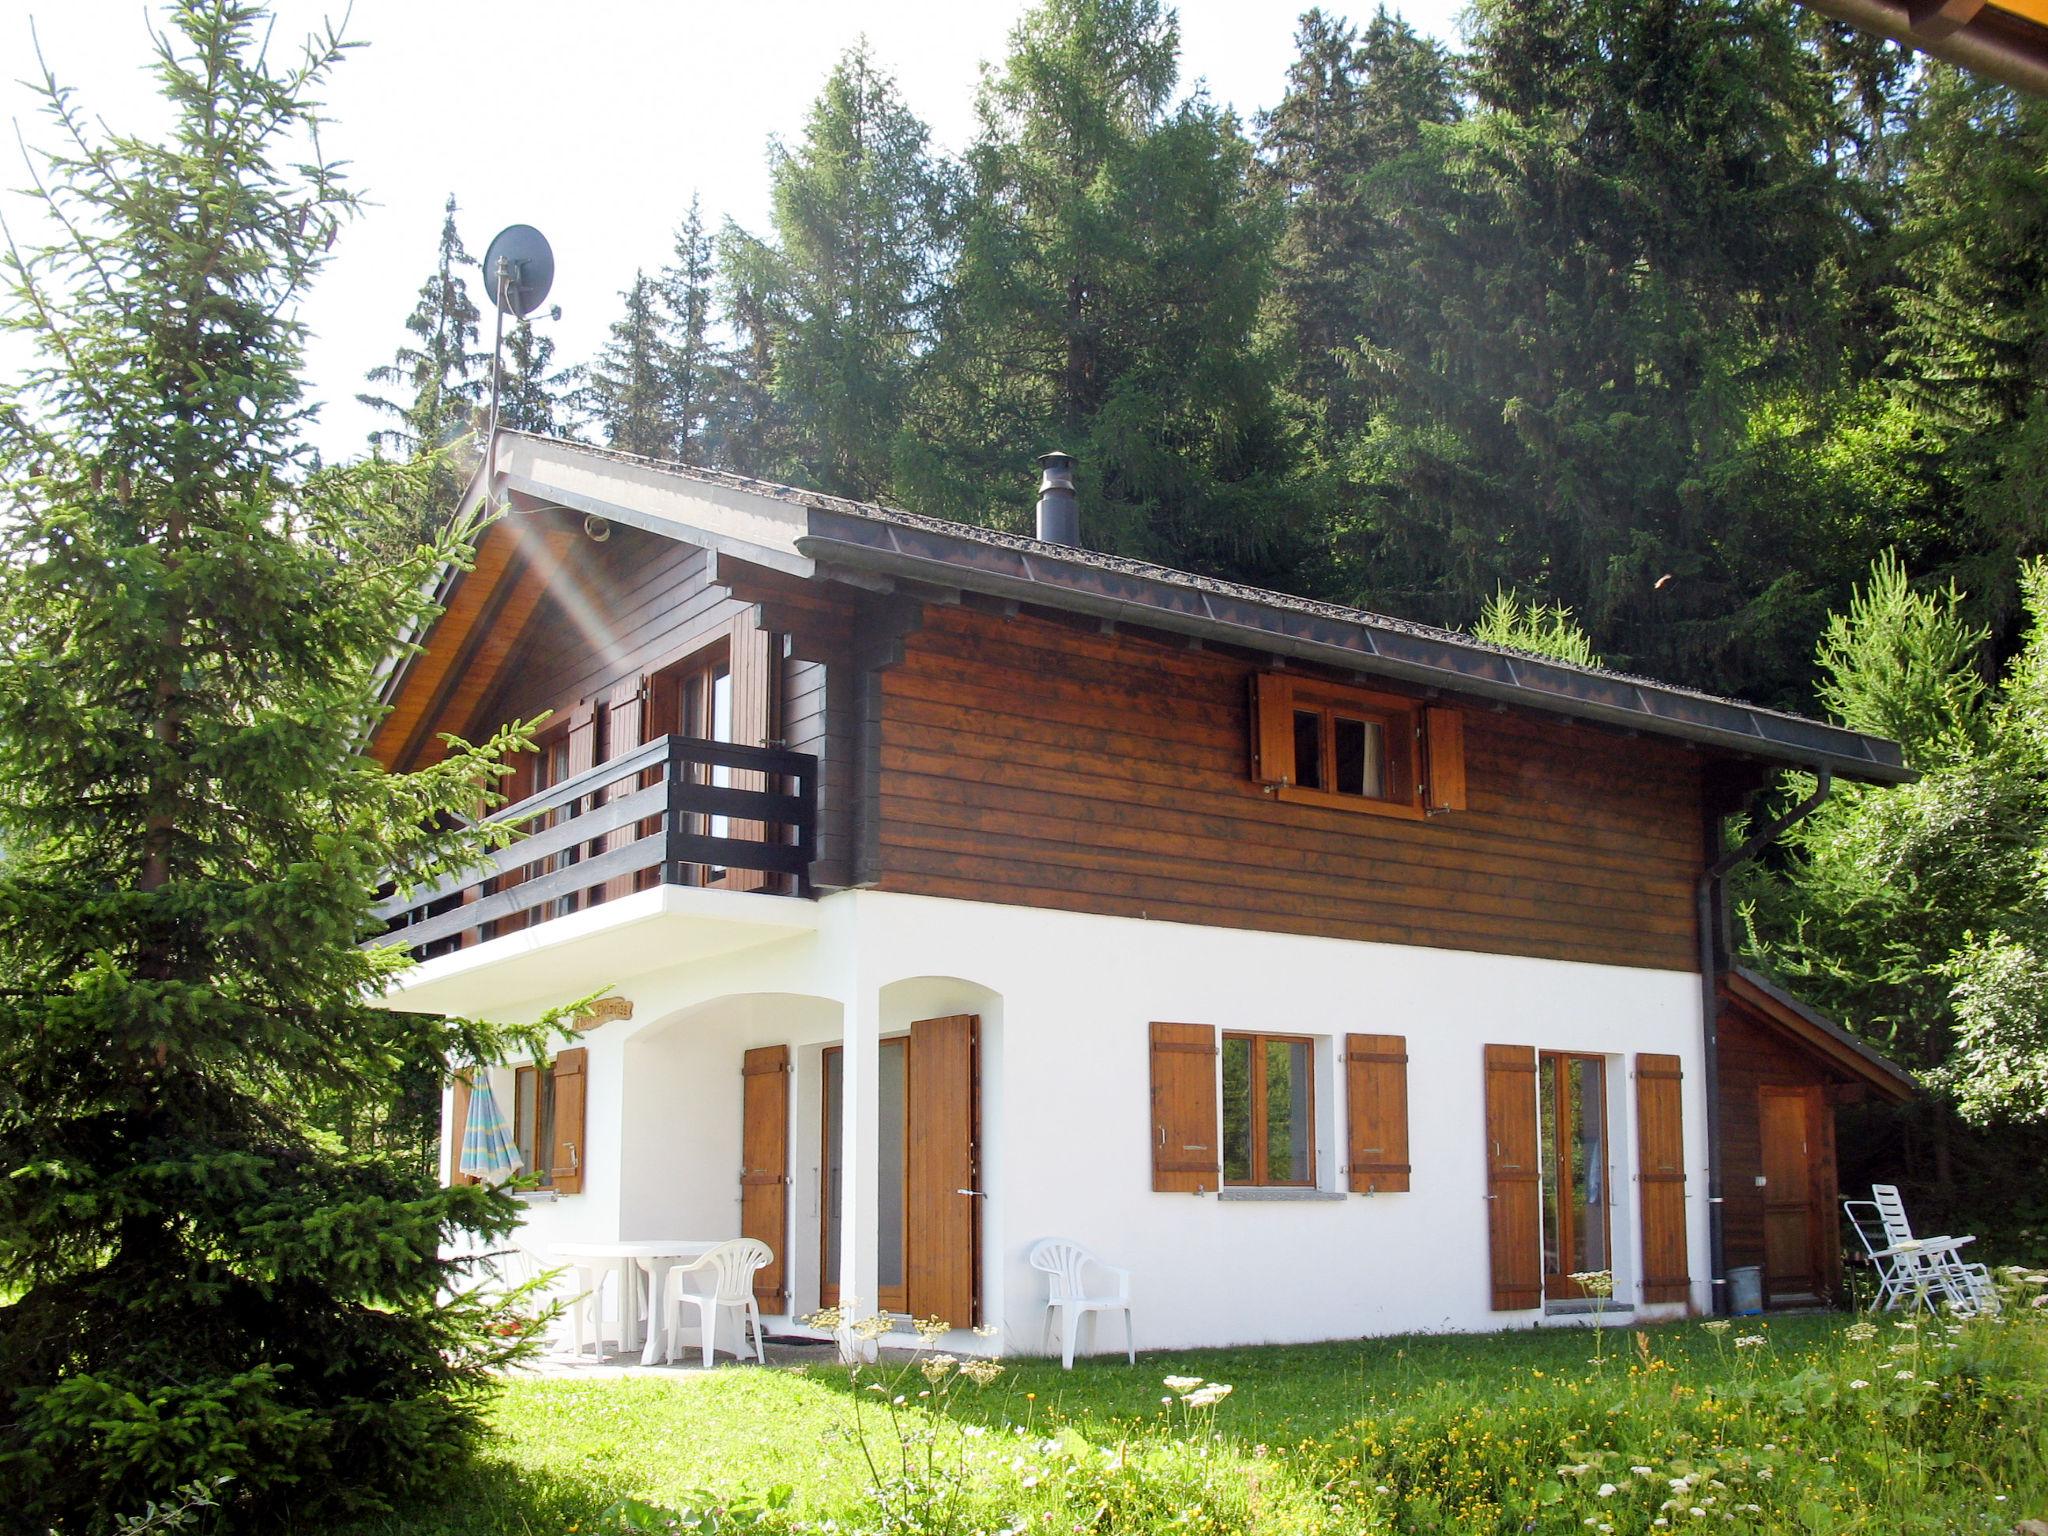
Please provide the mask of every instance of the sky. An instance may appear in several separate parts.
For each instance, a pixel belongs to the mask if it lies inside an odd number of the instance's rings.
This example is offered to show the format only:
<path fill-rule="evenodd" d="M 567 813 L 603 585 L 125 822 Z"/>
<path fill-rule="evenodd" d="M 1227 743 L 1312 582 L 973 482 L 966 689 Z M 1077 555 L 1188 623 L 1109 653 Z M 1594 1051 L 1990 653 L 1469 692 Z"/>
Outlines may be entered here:
<path fill-rule="evenodd" d="M 330 459 L 355 455 L 380 418 L 355 400 L 368 369 L 389 360 L 432 262 L 446 197 L 456 194 L 461 237 L 479 259 L 496 231 L 514 222 L 537 226 L 554 247 L 557 362 L 585 362 L 596 355 L 637 267 L 659 268 L 694 191 L 712 227 L 727 219 L 766 232 L 769 139 L 799 137 L 806 112 L 836 58 L 863 34 L 944 151 L 961 151 L 974 134 L 973 105 L 982 64 L 1000 60 L 1024 0 L 585 0 L 573 6 L 526 0 L 356 0 L 354 5 L 278 0 L 273 48 L 283 58 L 324 18 L 348 16 L 347 35 L 361 42 L 330 82 L 324 143 L 371 205 L 342 235 L 302 314 L 312 333 L 306 361 L 311 395 L 322 403 L 312 438 Z M 55 141 L 25 80 L 39 76 L 34 46 L 84 107 L 123 132 L 151 132 L 165 117 L 148 71 L 150 8 L 130 0 L 0 0 L 0 116 L 32 146 Z M 1199 83 L 1246 118 L 1281 97 L 1301 0 L 1181 0 L 1182 87 Z M 1454 41 L 1464 0 L 1396 0 L 1417 29 Z M 33 234 L 33 211 L 11 190 L 0 206 L 19 238 Z M 0 371 L 13 376 L 28 359 L 14 338 L 0 338 Z M 27 178 L 12 144 L 2 187 L 21 187 Z M 1363 21 L 1371 5 L 1324 2 L 1326 9 Z"/>

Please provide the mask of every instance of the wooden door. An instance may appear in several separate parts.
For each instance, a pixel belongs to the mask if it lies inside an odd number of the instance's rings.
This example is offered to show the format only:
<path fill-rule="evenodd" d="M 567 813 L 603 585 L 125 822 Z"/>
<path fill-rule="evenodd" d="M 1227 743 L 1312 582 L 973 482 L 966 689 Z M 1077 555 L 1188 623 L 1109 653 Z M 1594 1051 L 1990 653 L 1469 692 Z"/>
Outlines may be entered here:
<path fill-rule="evenodd" d="M 743 1056 L 743 1108 L 741 1186 L 741 1236 L 765 1242 L 775 1256 L 768 1266 L 756 1272 L 753 1292 L 764 1312 L 780 1312 L 786 1308 L 786 1252 L 788 1237 L 789 1148 L 789 1047 L 780 1045 L 749 1050 Z"/>
<path fill-rule="evenodd" d="M 1521 1310 L 1540 1306 L 1542 1298 L 1542 1265 L 1535 1050 L 1525 1046 L 1489 1045 L 1485 1046 L 1485 1095 L 1492 1310 Z"/>
<path fill-rule="evenodd" d="M 1813 1135 L 1818 1092 L 1810 1087 L 1765 1085 L 1759 1088 L 1759 1128 L 1763 1184 L 1765 1298 L 1819 1295 L 1821 1286 L 1817 1261 L 1819 1250 L 1814 1194 Z"/>
<path fill-rule="evenodd" d="M 913 1022 L 909 1037 L 906 1118 L 909 1146 L 906 1174 L 906 1306 L 914 1317 L 938 1317 L 959 1328 L 979 1323 L 977 1285 L 980 1192 L 977 1180 L 978 1018 L 970 1014 Z"/>

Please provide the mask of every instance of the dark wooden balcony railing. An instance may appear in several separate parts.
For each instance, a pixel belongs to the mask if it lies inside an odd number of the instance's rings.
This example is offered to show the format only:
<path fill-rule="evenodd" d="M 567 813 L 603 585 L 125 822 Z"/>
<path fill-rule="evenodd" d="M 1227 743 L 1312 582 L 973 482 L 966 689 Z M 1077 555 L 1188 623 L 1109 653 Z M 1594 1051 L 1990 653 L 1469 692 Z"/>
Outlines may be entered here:
<path fill-rule="evenodd" d="M 499 932 L 522 928 L 602 900 L 607 883 L 615 893 L 653 884 L 732 885 L 734 872 L 751 871 L 770 877 L 764 888 L 811 896 L 809 870 L 816 853 L 817 758 L 806 754 L 675 735 L 656 739 L 497 812 L 491 819 L 525 827 L 525 833 L 476 867 L 386 899 L 375 909 L 391 926 L 379 943 L 435 954 Z M 765 787 L 738 787 L 733 778 L 747 778 Z"/>

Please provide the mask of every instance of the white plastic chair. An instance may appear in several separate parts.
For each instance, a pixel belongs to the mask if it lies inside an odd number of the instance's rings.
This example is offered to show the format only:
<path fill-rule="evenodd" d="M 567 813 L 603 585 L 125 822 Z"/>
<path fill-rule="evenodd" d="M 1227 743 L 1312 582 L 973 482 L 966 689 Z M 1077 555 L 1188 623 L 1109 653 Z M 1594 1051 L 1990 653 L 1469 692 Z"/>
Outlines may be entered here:
<path fill-rule="evenodd" d="M 1134 1334 L 1130 1297 L 1131 1271 L 1107 1264 L 1080 1244 L 1065 1239 L 1044 1239 L 1029 1252 L 1028 1263 L 1049 1276 L 1049 1293 L 1043 1342 L 1048 1350 L 1056 1318 L 1061 1336 L 1063 1368 L 1072 1368 L 1079 1322 L 1092 1313 L 1121 1312 L 1125 1323 L 1127 1358 L 1135 1364 Z M 1096 1271 L 1114 1281 L 1114 1291 L 1090 1287 L 1090 1271 Z"/>
<path fill-rule="evenodd" d="M 1870 1311 L 1891 1311 L 1903 1304 L 1933 1308 L 1943 1300 L 1956 1307 L 1957 1297 L 1944 1270 L 1930 1266 L 1924 1261 L 1922 1245 L 1916 1241 L 1896 1246 L 1887 1237 L 1879 1207 L 1872 1201 L 1844 1200 L 1844 1213 L 1857 1237 L 1878 1284 L 1870 1303 Z"/>
<path fill-rule="evenodd" d="M 698 1307 L 704 1367 L 713 1366 L 716 1320 L 723 1310 L 739 1311 L 741 1318 L 741 1355 L 746 1341 L 746 1324 L 751 1323 L 757 1363 L 766 1364 L 762 1325 L 753 1289 L 753 1275 L 773 1262 L 773 1252 L 765 1242 L 745 1238 L 722 1242 L 691 1263 L 670 1267 L 666 1277 L 666 1359 L 672 1363 L 679 1353 L 677 1341 L 685 1302 Z M 689 1290 L 683 1283 L 683 1277 L 708 1272 L 713 1278 L 713 1289 L 703 1292 Z"/>
<path fill-rule="evenodd" d="M 1872 1185 L 1872 1200 L 1881 1220 L 1888 1247 L 1908 1256 L 1913 1266 L 1938 1274 L 1940 1287 L 1948 1297 L 1953 1310 L 1966 1313 L 1998 1311 L 2000 1302 L 1987 1265 L 1963 1261 L 1959 1250 L 1976 1240 L 1974 1236 L 1915 1238 L 1898 1187 L 1886 1184 Z"/>
<path fill-rule="evenodd" d="M 620 1352 L 628 1348 L 628 1310 L 636 1305 L 629 1287 L 636 1284 L 632 1261 L 588 1258 L 563 1261 L 570 1280 L 570 1297 L 566 1308 L 571 1321 L 574 1354 L 581 1357 L 587 1340 L 600 1362 L 608 1356 L 604 1345 L 608 1336 Z M 612 1323 L 608 1331 L 605 1322 L 604 1290 L 607 1277 L 613 1282 Z"/>

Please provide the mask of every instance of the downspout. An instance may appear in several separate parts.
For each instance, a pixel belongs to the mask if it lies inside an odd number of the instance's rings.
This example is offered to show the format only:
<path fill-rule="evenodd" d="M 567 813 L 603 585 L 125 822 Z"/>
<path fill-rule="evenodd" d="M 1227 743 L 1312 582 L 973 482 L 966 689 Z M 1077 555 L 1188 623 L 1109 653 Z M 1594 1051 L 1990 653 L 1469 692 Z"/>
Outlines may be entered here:
<path fill-rule="evenodd" d="M 1831 769 L 1820 766 L 1815 790 L 1804 800 L 1733 850 L 1723 853 L 1705 869 L 1696 884 L 1696 913 L 1702 983 L 1703 1067 L 1706 1076 L 1709 1222 L 1710 1230 L 1711 1311 L 1718 1316 L 1728 1311 L 1724 1237 L 1719 1057 L 1719 979 L 1729 955 L 1726 876 L 1819 807 L 1829 797 L 1832 787 Z M 1709 834 L 1717 844 L 1721 817 L 1715 817 Z"/>

